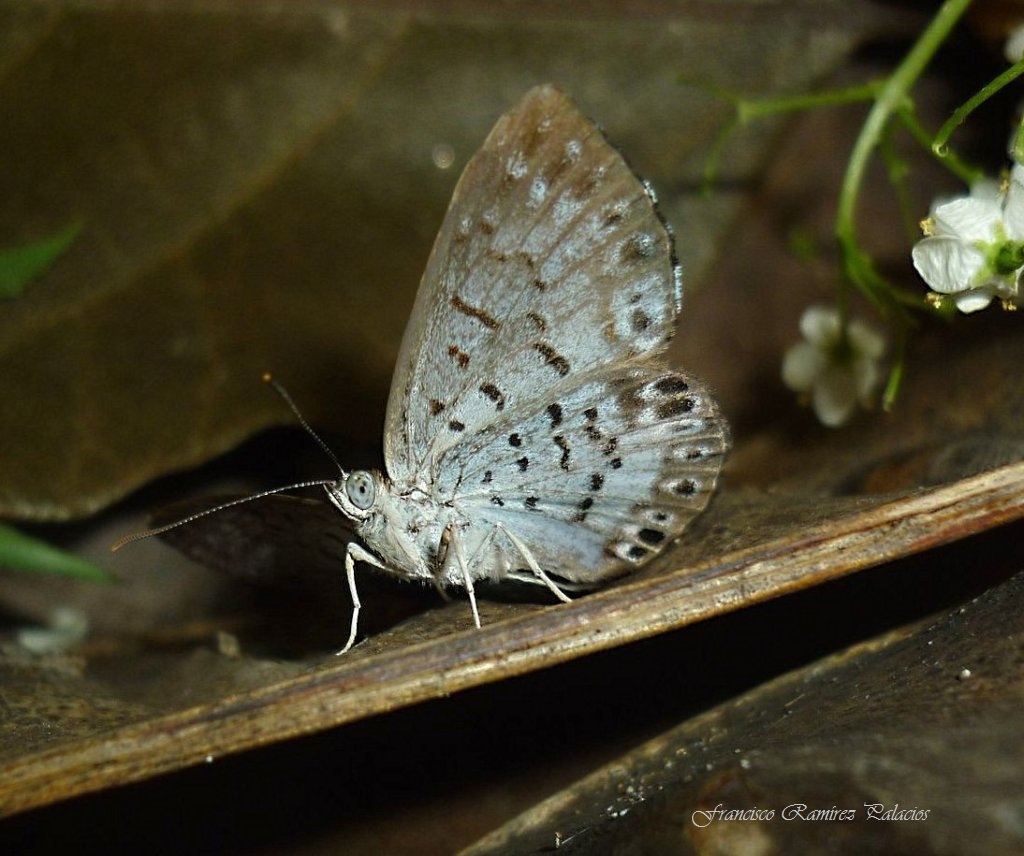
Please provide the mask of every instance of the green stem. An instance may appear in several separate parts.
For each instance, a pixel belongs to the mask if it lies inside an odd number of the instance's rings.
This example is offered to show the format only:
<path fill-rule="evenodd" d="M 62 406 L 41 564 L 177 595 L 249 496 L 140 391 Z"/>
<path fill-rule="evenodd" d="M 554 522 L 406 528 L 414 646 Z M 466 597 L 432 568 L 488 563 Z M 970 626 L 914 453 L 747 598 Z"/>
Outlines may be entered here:
<path fill-rule="evenodd" d="M 740 99 L 736 100 L 737 118 L 740 125 L 745 125 L 757 119 L 790 112 L 794 112 L 828 106 L 836 106 L 873 100 L 877 96 L 881 83 L 871 82 L 834 90 L 816 93 L 808 93 L 785 97 L 768 99 Z"/>
<path fill-rule="evenodd" d="M 978 180 L 984 177 L 984 171 L 968 164 L 947 147 L 944 154 L 937 154 L 933 147 L 933 136 L 921 124 L 914 111 L 910 108 L 906 108 L 899 111 L 899 117 L 906 129 L 920 146 L 931 155 L 935 156 L 941 163 L 967 185 L 971 186 Z"/>
<path fill-rule="evenodd" d="M 906 328 L 901 326 L 897 348 L 897 352 L 888 376 L 882 398 L 882 407 L 885 412 L 890 412 L 897 398 L 902 383 L 906 361 Z"/>
<path fill-rule="evenodd" d="M 880 153 L 887 172 L 889 181 L 895 192 L 899 208 L 900 217 L 909 243 L 913 243 L 918 233 L 917 218 L 913 216 L 910 191 L 907 185 L 907 179 L 909 172 L 909 167 L 906 161 L 898 154 L 893 141 L 895 124 L 890 124 L 880 142 Z"/>
<path fill-rule="evenodd" d="M 851 86 L 819 93 L 803 94 L 780 98 L 758 99 L 741 98 L 719 87 L 704 83 L 684 79 L 682 82 L 699 87 L 712 96 L 730 102 L 735 110 L 735 117 L 716 134 L 706 163 L 702 180 L 701 191 L 705 195 L 709 194 L 714 183 L 718 166 L 726 143 L 737 128 L 744 127 L 759 119 L 786 113 L 828 106 L 835 106 L 872 100 L 877 95 L 880 84 L 876 82 Z"/>
<path fill-rule="evenodd" d="M 938 157 L 943 158 L 947 156 L 947 144 L 949 138 L 956 128 L 963 124 L 969 114 L 1007 85 L 1024 73 L 1024 59 L 1022 59 L 988 83 L 963 104 L 955 110 L 948 120 L 941 126 L 932 143 L 932 149 Z"/>
<path fill-rule="evenodd" d="M 857 243 L 855 225 L 856 203 L 870 156 L 878 144 L 891 117 L 907 104 L 908 93 L 952 28 L 970 5 L 971 0 L 945 0 L 933 19 L 898 67 L 877 92 L 875 101 L 854 145 L 841 188 L 835 230 L 843 265 L 848 276 L 843 279 L 840 291 L 839 309 L 845 325 L 848 303 L 847 282 L 852 281 L 860 285 L 856 276 L 850 276 L 851 271 L 862 266 L 866 260 Z M 861 286 L 872 302 L 877 302 L 879 295 Z"/>

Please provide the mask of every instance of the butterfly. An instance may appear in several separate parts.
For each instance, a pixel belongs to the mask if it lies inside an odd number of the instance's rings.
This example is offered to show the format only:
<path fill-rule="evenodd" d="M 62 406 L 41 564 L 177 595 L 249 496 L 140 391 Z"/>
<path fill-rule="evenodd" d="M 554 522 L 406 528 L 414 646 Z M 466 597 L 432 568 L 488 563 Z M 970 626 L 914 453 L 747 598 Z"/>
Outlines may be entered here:
<path fill-rule="evenodd" d="M 360 607 L 354 568 L 359 562 L 399 578 L 466 590 L 476 627 L 480 626 L 474 583 L 511 580 L 544 586 L 559 600 L 569 601 L 565 589 L 593 587 L 644 564 L 671 543 L 706 505 L 714 489 L 728 443 L 726 422 L 701 382 L 666 365 L 661 356 L 674 334 L 683 291 L 671 231 L 658 212 L 652 188 L 633 173 L 618 152 L 560 89 L 546 84 L 531 90 L 496 125 L 468 163 L 456 188 L 432 250 L 401 345 L 387 407 L 384 435 L 385 471 L 341 469 L 340 478 L 317 482 L 357 536 L 345 547 L 344 566 L 353 607 L 346 652 L 355 644 Z"/>

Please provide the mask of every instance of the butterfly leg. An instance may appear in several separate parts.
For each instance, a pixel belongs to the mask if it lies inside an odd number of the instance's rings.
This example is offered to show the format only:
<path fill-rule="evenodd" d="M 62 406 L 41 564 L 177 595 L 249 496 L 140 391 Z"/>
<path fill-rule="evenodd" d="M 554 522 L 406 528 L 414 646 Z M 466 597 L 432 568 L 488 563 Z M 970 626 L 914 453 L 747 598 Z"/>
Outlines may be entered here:
<path fill-rule="evenodd" d="M 444 587 L 445 572 L 447 568 L 450 548 L 451 536 L 449 525 L 442 533 L 438 551 L 438 560 L 430 576 L 431 582 L 436 591 L 443 601 L 449 602 L 451 599 Z"/>
<path fill-rule="evenodd" d="M 366 563 L 387 572 L 387 569 L 377 558 L 357 544 L 350 541 L 346 549 L 345 562 L 346 575 L 353 605 L 349 636 L 344 648 L 337 652 L 337 656 L 343 654 L 352 648 L 356 637 L 359 613 L 361 608 L 361 604 L 356 587 L 355 576 L 355 561 Z"/>
<path fill-rule="evenodd" d="M 502 524 L 498 523 L 495 528 L 503 533 L 521 555 L 535 576 L 562 602 L 571 602 L 571 598 L 566 595 L 542 569 L 530 550 L 518 537 L 514 535 Z"/>
<path fill-rule="evenodd" d="M 457 563 L 462 574 L 463 583 L 469 597 L 475 628 L 480 629 L 481 625 L 472 577 L 470 573 L 461 538 L 454 524 L 449 524 L 445 530 L 445 537 L 453 549 Z"/>
<path fill-rule="evenodd" d="M 444 602 L 450 602 L 451 597 L 445 589 L 442 583 L 436 575 L 431 577 L 431 581 L 437 593 Z"/>

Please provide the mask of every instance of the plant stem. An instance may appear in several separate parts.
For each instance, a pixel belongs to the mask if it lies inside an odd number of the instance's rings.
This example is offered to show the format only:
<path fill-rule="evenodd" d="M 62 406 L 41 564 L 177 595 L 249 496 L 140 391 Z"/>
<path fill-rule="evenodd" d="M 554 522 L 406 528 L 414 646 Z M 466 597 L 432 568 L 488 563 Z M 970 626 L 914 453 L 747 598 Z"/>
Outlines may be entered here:
<path fill-rule="evenodd" d="M 878 294 L 864 285 L 855 270 L 871 263 L 859 249 L 856 238 L 855 221 L 856 203 L 870 156 L 879 143 L 889 119 L 904 107 L 908 100 L 908 93 L 952 28 L 970 5 L 971 0 L 946 0 L 901 63 L 877 91 L 874 104 L 869 113 L 853 147 L 841 188 L 835 227 L 835 233 L 845 274 L 840 287 L 839 309 L 845 326 L 848 308 L 848 281 L 857 284 L 873 302 L 877 302 Z"/>
<path fill-rule="evenodd" d="M 823 92 L 802 94 L 792 96 L 766 99 L 740 99 L 736 100 L 737 117 L 739 125 L 745 125 L 757 119 L 784 113 L 830 106 L 836 106 L 873 100 L 879 92 L 880 82 L 871 82 Z"/>
<path fill-rule="evenodd" d="M 714 97 L 722 99 L 732 104 L 735 110 L 735 117 L 716 134 L 705 166 L 701 188 L 702 194 L 709 195 L 717 173 L 717 169 L 726 143 L 736 129 L 744 127 L 760 119 L 791 112 L 874 100 L 881 84 L 877 82 L 855 85 L 835 90 L 777 98 L 757 99 L 740 97 L 719 87 L 688 81 L 682 81 L 702 89 Z"/>
<path fill-rule="evenodd" d="M 1024 60 L 1021 60 L 1003 72 L 987 84 L 953 112 L 949 119 L 945 122 L 936 134 L 932 144 L 933 151 L 939 158 L 944 158 L 948 155 L 947 142 L 954 130 L 962 124 L 970 113 L 1000 90 L 1024 73 Z"/>
<path fill-rule="evenodd" d="M 946 148 L 944 154 L 938 154 L 934 151 L 932 135 L 921 124 L 914 111 L 908 107 L 899 111 L 899 116 L 905 128 L 916 142 L 928 153 L 936 158 L 965 184 L 969 187 L 984 176 L 984 171 L 966 163 L 950 149 Z"/>

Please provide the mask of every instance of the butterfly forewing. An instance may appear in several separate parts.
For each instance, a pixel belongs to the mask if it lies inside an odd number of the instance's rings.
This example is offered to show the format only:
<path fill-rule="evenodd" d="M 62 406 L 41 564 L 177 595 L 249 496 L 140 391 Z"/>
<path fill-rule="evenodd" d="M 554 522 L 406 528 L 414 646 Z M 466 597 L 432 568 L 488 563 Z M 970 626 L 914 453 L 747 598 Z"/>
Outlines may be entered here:
<path fill-rule="evenodd" d="M 596 127 L 557 89 L 546 85 L 532 90 L 512 112 L 501 118 L 460 179 L 428 263 L 402 345 L 388 407 L 384 449 L 388 470 L 396 484 L 432 481 L 444 451 L 476 445 L 472 436 L 492 426 L 513 424 L 535 409 L 539 398 L 575 388 L 588 371 L 654 355 L 670 340 L 680 300 L 669 235 L 655 211 L 650 194 Z"/>

